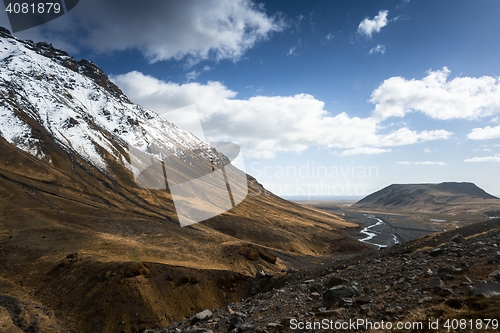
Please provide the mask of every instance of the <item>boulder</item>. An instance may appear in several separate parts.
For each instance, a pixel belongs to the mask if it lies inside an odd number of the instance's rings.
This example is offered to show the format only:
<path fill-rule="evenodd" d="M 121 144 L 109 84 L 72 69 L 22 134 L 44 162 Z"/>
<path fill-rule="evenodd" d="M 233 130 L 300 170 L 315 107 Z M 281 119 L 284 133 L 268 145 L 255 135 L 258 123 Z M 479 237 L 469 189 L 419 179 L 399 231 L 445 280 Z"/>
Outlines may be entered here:
<path fill-rule="evenodd" d="M 435 257 L 442 255 L 444 252 L 445 251 L 441 248 L 435 248 L 429 252 L 430 256 Z"/>
<path fill-rule="evenodd" d="M 212 318 L 213 314 L 210 310 L 207 309 L 203 311 L 196 314 L 191 321 L 191 324 L 197 323 Z"/>
<path fill-rule="evenodd" d="M 340 285 L 329 289 L 323 295 L 323 302 L 325 306 L 330 307 L 334 305 L 335 303 L 339 303 L 340 306 L 344 304 L 344 298 L 349 298 L 357 295 L 357 291 L 353 288 L 349 286 L 344 285 Z"/>
<path fill-rule="evenodd" d="M 500 297 L 500 285 L 498 282 L 494 281 L 491 281 L 487 282 L 483 282 L 471 287 L 471 294 L 474 295 L 482 295 L 488 298 L 495 297 Z"/>

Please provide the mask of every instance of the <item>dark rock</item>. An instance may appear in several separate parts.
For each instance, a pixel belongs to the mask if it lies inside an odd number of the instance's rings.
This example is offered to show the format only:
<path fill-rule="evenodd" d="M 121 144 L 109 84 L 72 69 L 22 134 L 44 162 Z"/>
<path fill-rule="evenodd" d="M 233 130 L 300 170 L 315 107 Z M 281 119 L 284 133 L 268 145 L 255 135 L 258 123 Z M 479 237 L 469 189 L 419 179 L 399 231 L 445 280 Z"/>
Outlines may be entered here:
<path fill-rule="evenodd" d="M 436 248 L 432 250 L 431 250 L 429 254 L 431 255 L 429 256 L 436 257 L 442 255 L 444 252 L 445 251 L 441 248 Z"/>
<path fill-rule="evenodd" d="M 431 301 L 432 299 L 432 297 L 428 296 L 426 296 L 424 297 L 420 299 L 419 299 L 418 303 L 420 304 Z"/>
<path fill-rule="evenodd" d="M 450 273 L 454 272 L 454 269 L 449 267 L 442 267 L 438 269 L 437 273 L 437 277 L 441 278 L 442 279 L 448 275 Z"/>
<path fill-rule="evenodd" d="M 489 250 L 485 248 L 481 248 L 471 252 L 472 255 L 475 256 L 483 256 L 489 254 L 490 252 Z"/>
<path fill-rule="evenodd" d="M 194 327 L 193 328 L 189 328 L 184 332 L 189 333 L 213 333 L 213 331 L 209 329 L 206 329 Z"/>
<path fill-rule="evenodd" d="M 325 286 L 328 289 L 339 285 L 343 285 L 347 284 L 348 281 L 344 279 L 336 277 L 337 276 L 332 276 L 332 277 L 327 280 L 326 279 Z"/>
<path fill-rule="evenodd" d="M 78 253 L 71 253 L 73 254 L 68 254 L 66 257 L 66 259 L 76 259 L 80 256 L 79 255 Z"/>
<path fill-rule="evenodd" d="M 246 317 L 247 316 L 239 312 L 235 312 L 231 317 L 229 323 L 229 330 L 232 330 L 240 325 L 244 323 L 244 320 Z"/>
<path fill-rule="evenodd" d="M 489 298 L 492 297 L 500 297 L 500 285 L 499 283 L 494 281 L 489 281 L 491 282 L 483 282 L 471 287 L 471 294 L 474 295 L 482 295 Z"/>
<path fill-rule="evenodd" d="M 318 293 L 323 291 L 323 285 L 319 283 L 317 283 L 313 284 L 310 288 L 309 286 L 309 291 L 312 292 L 318 292 Z"/>
<path fill-rule="evenodd" d="M 493 272 L 488 275 L 498 280 L 500 280 L 500 270 L 497 270 Z"/>
<path fill-rule="evenodd" d="M 243 332 L 248 332 L 252 331 L 252 333 L 255 329 L 255 326 L 254 326 L 250 324 L 247 323 L 243 324 L 237 328 L 238 333 Z"/>
<path fill-rule="evenodd" d="M 466 240 L 462 235 L 458 234 L 456 235 L 449 240 L 452 242 L 457 243 L 461 243 L 465 241 Z"/>
<path fill-rule="evenodd" d="M 424 290 L 431 290 L 435 291 L 442 290 L 444 286 L 444 282 L 438 277 L 435 277 L 428 282 L 429 283 L 424 284 Z"/>
<path fill-rule="evenodd" d="M 326 310 L 324 311 L 315 313 L 314 315 L 317 317 L 331 317 L 335 316 L 337 317 L 341 315 L 341 312 L 337 310 Z"/>
<path fill-rule="evenodd" d="M 330 307 L 337 303 L 341 306 L 344 304 L 344 299 L 358 295 L 355 289 L 351 287 L 344 285 L 340 285 L 329 289 L 323 295 L 323 302 L 325 306 Z"/>

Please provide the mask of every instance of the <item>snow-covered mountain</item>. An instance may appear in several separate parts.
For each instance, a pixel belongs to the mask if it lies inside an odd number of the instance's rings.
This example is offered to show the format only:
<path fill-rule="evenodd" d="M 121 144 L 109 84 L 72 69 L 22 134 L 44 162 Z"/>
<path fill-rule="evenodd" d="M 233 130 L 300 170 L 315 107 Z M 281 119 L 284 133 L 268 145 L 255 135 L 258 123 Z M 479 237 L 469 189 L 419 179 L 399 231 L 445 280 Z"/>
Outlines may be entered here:
<path fill-rule="evenodd" d="M 50 44 L 19 40 L 12 36 L 8 30 L 0 28 L 0 136 L 13 145 L 48 163 L 53 162 L 37 125 L 42 126 L 51 139 L 66 151 L 76 154 L 80 157 L 107 174 L 114 174 L 109 165 L 111 159 L 137 174 L 140 170 L 131 170 L 142 161 L 132 161 L 129 152 L 130 146 L 145 154 L 159 153 L 173 156 L 185 161 L 187 157 L 193 160 L 203 159 L 209 162 L 219 163 L 223 157 L 191 133 L 181 130 L 154 112 L 132 103 L 108 78 L 96 65 L 86 60 L 76 61 L 65 52 L 54 48 Z M 151 150 L 153 144 L 155 149 Z"/>
<path fill-rule="evenodd" d="M 0 27 L 0 280 L 2 288 L 0 331 L 67 332 L 141 332 L 148 328 L 160 328 L 191 315 L 195 309 L 217 308 L 246 297 L 252 277 L 260 270 L 277 273 L 302 263 L 305 255 L 325 255 L 335 252 L 365 250 L 366 245 L 349 236 L 343 229 L 355 226 L 330 214 L 288 202 L 268 192 L 255 180 L 227 163 L 240 151 L 229 144 L 216 145 L 215 149 L 151 111 L 133 104 L 96 65 L 84 60 L 77 61 L 47 44 L 19 40 Z"/>

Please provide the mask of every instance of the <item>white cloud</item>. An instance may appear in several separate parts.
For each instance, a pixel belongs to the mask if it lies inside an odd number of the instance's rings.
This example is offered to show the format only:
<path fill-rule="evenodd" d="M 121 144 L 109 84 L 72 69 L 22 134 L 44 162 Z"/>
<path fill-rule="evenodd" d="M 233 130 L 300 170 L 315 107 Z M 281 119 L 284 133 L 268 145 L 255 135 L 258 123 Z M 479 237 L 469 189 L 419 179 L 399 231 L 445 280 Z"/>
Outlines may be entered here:
<path fill-rule="evenodd" d="M 374 32 L 380 32 L 380 30 L 388 24 L 387 16 L 389 11 L 385 10 L 381 10 L 373 19 L 366 18 L 359 24 L 358 29 L 358 33 L 363 34 L 369 37 L 371 37 Z"/>
<path fill-rule="evenodd" d="M 203 72 L 210 71 L 211 69 L 212 68 L 206 65 L 199 71 L 193 70 L 187 73 L 186 74 L 186 79 L 188 82 L 193 81 L 198 78 L 199 75 Z"/>
<path fill-rule="evenodd" d="M 403 161 L 399 161 L 401 162 L 396 162 L 397 164 L 406 165 L 420 165 L 418 166 L 425 165 L 429 165 L 442 166 L 446 166 L 447 164 L 443 162 L 435 161 L 419 161 L 415 162 Z"/>
<path fill-rule="evenodd" d="M 484 128 L 474 128 L 471 133 L 467 134 L 467 138 L 473 140 L 483 140 L 496 139 L 500 138 L 500 126 L 492 127 L 488 126 Z"/>
<path fill-rule="evenodd" d="M 447 139 L 453 134 L 443 130 L 417 132 L 404 127 L 399 128 L 391 132 L 382 133 L 377 120 L 371 117 L 366 118 L 352 117 L 345 113 L 333 115 L 324 110 L 324 103 L 308 94 L 299 94 L 291 96 L 256 96 L 249 99 L 236 99 L 237 93 L 230 90 L 219 82 L 209 82 L 205 85 L 193 82 L 182 84 L 161 81 L 138 72 L 131 72 L 124 75 L 113 77 L 114 82 L 128 95 L 131 100 L 161 114 L 187 105 L 196 104 L 202 120 L 206 137 L 214 142 L 228 140 L 236 143 L 243 147 L 246 154 L 254 157 L 267 158 L 273 157 L 277 152 L 301 152 L 312 146 L 349 150 L 344 154 L 364 153 L 382 151 L 386 147 L 406 145 L 435 140 Z"/>
<path fill-rule="evenodd" d="M 290 49 L 287 54 L 287 56 L 293 55 L 297 55 L 296 51 L 296 47 L 295 46 L 291 48 Z"/>
<path fill-rule="evenodd" d="M 296 43 L 297 44 L 290 48 L 290 49 L 287 54 L 287 56 L 294 55 L 298 55 L 297 50 L 297 49 L 302 47 L 302 41 L 300 37 Z"/>
<path fill-rule="evenodd" d="M 445 120 L 452 119 L 476 119 L 495 115 L 500 113 L 500 79 L 488 76 L 475 78 L 469 77 L 458 77 L 448 81 L 449 71 L 445 66 L 442 70 L 428 71 L 427 76 L 420 80 L 414 79 L 408 80 L 401 77 L 392 77 L 386 80 L 372 93 L 370 101 L 375 104 L 374 117 L 382 120 L 391 117 L 401 117 L 410 112 L 421 112 L 433 119 Z"/>
<path fill-rule="evenodd" d="M 426 161 L 422 161 L 424 162 L 415 162 L 415 165 L 433 165 L 442 166 L 446 166 L 446 163 L 442 162 Z"/>
<path fill-rule="evenodd" d="M 386 52 L 385 45 L 379 45 L 379 44 L 371 49 L 370 49 L 369 53 L 370 55 L 376 53 L 386 54 L 384 53 Z"/>
<path fill-rule="evenodd" d="M 335 38 L 335 34 L 331 32 L 329 32 L 321 42 L 324 46 L 326 44 Z"/>
<path fill-rule="evenodd" d="M 391 152 L 391 149 L 385 149 L 373 147 L 357 147 L 352 149 L 344 150 L 341 154 L 340 152 L 339 156 L 349 156 L 362 154 L 369 155 L 381 154 L 382 153 Z"/>
<path fill-rule="evenodd" d="M 464 162 L 500 162 L 500 154 L 496 154 L 496 155 L 484 157 L 475 157 L 468 159 L 464 160 Z"/>
<path fill-rule="evenodd" d="M 161 1 L 145 0 L 139 3 L 134 0 L 86 0 L 80 2 L 77 8 L 57 20 L 50 22 L 39 28 L 31 29 L 18 35 L 22 38 L 44 39 L 54 43 L 54 45 L 67 44 L 88 47 L 97 52 L 106 52 L 133 49 L 140 51 L 152 62 L 171 59 L 186 59 L 192 64 L 205 59 L 219 60 L 224 59 L 238 60 L 249 49 L 257 43 L 270 37 L 273 32 L 282 31 L 286 26 L 279 16 L 269 16 L 261 7 L 248 0 L 218 0 L 188 1 L 166 0 Z"/>
<path fill-rule="evenodd" d="M 200 72 L 195 70 L 192 71 L 187 73 L 186 76 L 187 81 L 192 81 L 196 79 L 200 74 Z"/>
<path fill-rule="evenodd" d="M 437 140 L 447 140 L 454 134 L 445 130 L 439 130 L 429 131 L 425 130 L 421 132 L 413 131 L 405 127 L 399 129 L 380 138 L 377 145 L 384 146 L 399 146 L 412 144 L 420 142 L 432 141 Z"/>

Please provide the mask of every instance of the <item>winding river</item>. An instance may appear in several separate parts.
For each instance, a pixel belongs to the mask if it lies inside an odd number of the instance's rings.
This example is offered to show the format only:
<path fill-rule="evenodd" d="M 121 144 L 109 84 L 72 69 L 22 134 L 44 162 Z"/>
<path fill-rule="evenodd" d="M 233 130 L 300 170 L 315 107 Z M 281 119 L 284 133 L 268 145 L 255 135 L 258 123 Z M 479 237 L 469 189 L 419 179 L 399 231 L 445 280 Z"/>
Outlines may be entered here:
<path fill-rule="evenodd" d="M 376 220 L 377 222 L 364 228 L 359 232 L 367 236 L 359 241 L 378 246 L 380 250 L 380 248 L 385 248 L 390 245 L 394 244 L 401 244 L 398 238 L 395 234 L 391 233 L 389 234 L 392 236 L 392 240 L 391 244 L 381 244 L 370 241 L 377 236 L 381 236 L 382 232 L 372 229 L 382 225 L 388 228 L 390 227 L 381 219 L 373 215 L 367 214 L 363 214 L 368 218 Z"/>

